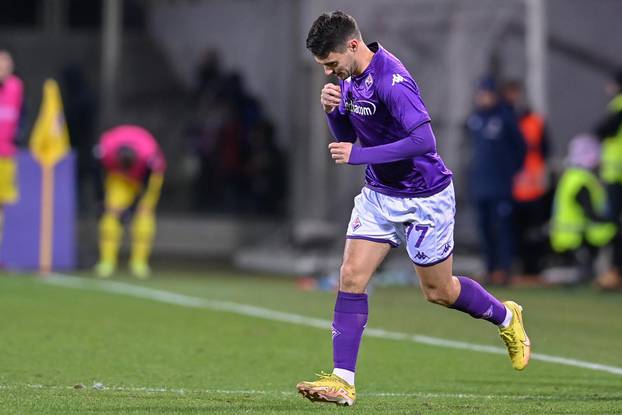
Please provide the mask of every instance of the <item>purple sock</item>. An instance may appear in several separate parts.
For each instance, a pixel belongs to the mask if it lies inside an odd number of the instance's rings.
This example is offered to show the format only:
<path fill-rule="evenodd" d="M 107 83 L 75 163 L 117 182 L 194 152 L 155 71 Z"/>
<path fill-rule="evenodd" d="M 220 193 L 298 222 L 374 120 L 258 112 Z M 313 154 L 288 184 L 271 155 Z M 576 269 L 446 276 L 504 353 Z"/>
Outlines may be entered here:
<path fill-rule="evenodd" d="M 462 311 L 469 314 L 475 318 L 482 318 L 496 325 L 500 325 L 504 321 L 506 314 L 506 309 L 503 304 L 489 293 L 477 282 L 467 277 L 458 276 L 461 286 L 461 290 L 457 300 L 450 308 Z"/>
<path fill-rule="evenodd" d="M 334 318 L 332 327 L 334 368 L 338 368 L 348 370 L 354 372 L 356 367 L 356 362 L 360 343 L 363 331 L 367 322 L 368 312 L 368 298 L 367 294 L 348 293 L 339 291 L 337 297 L 334 312 Z"/>

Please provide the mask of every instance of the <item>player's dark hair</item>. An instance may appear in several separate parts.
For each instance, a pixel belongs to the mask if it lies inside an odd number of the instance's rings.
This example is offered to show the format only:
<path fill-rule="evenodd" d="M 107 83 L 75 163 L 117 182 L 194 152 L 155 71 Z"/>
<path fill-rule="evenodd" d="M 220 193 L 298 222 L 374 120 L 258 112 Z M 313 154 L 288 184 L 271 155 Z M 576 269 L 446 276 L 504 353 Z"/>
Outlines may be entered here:
<path fill-rule="evenodd" d="M 334 11 L 329 13 L 325 13 L 319 16 L 313 23 L 308 33 L 306 41 L 306 48 L 315 56 L 321 59 L 325 58 L 332 52 L 343 52 L 346 47 L 346 42 L 353 37 L 361 40 L 361 35 L 356 22 L 353 17 L 341 11 Z"/>
<path fill-rule="evenodd" d="M 129 170 L 133 167 L 137 160 L 137 156 L 136 151 L 132 148 L 128 146 L 123 145 L 118 148 L 117 153 L 118 158 L 120 166 L 123 170 Z"/>

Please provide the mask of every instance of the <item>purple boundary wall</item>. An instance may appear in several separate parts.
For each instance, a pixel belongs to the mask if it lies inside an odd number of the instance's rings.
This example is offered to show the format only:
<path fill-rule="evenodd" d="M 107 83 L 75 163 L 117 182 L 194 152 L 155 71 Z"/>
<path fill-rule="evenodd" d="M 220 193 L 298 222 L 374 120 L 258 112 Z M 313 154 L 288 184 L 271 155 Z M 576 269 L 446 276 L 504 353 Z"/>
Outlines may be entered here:
<path fill-rule="evenodd" d="M 0 251 L 0 261 L 7 269 L 25 271 L 39 270 L 40 229 L 41 217 L 42 170 L 40 166 L 31 155 L 29 151 L 22 150 L 17 154 L 18 174 L 18 181 L 20 196 L 18 203 L 5 207 L 5 221 L 3 241 Z M 73 270 L 76 264 L 75 237 L 76 200 L 75 195 L 75 156 L 73 152 L 62 159 L 55 167 L 54 204 L 52 259 L 52 270 Z"/>

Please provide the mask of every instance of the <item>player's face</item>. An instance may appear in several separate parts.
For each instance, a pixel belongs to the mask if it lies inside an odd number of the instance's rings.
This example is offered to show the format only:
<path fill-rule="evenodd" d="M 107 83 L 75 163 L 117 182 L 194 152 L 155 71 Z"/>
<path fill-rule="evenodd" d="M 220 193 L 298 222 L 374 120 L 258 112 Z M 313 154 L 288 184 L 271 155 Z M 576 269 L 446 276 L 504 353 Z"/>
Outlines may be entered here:
<path fill-rule="evenodd" d="M 316 62 L 323 66 L 326 75 L 336 75 L 339 79 L 344 80 L 351 76 L 355 67 L 354 62 L 354 56 L 353 52 L 349 47 L 343 53 L 339 52 L 331 52 L 326 58 L 322 59 L 315 57 Z"/>
<path fill-rule="evenodd" d="M 521 91 L 519 88 L 512 87 L 505 89 L 503 92 L 503 98 L 510 104 L 516 106 L 520 104 L 522 99 L 522 96 Z"/>
<path fill-rule="evenodd" d="M 481 90 L 476 92 L 475 99 L 475 104 L 480 108 L 485 109 L 489 109 L 495 106 L 497 102 L 497 96 L 494 92 L 486 90 Z"/>
<path fill-rule="evenodd" d="M 605 91 L 608 96 L 613 97 L 622 92 L 622 88 L 614 82 L 613 81 L 609 81 L 605 86 Z"/>

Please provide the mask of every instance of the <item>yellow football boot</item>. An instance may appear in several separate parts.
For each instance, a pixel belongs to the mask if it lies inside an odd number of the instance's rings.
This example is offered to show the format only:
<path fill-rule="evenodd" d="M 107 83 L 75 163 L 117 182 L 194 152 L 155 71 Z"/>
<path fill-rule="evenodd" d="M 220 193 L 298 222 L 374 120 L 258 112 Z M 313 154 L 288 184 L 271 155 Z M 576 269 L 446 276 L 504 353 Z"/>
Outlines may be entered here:
<path fill-rule="evenodd" d="M 319 379 L 315 381 L 304 381 L 297 384 L 298 392 L 304 397 L 314 402 L 327 402 L 345 406 L 352 406 L 356 398 L 355 386 L 351 385 L 341 378 L 333 374 L 322 373 L 317 375 Z"/>
<path fill-rule="evenodd" d="M 131 261 L 129 264 L 130 270 L 133 276 L 139 279 L 144 280 L 150 278 L 151 272 L 149 265 L 147 263 L 138 261 Z"/>
<path fill-rule="evenodd" d="M 116 267 L 114 263 L 103 261 L 101 261 L 96 264 L 95 269 L 96 274 L 100 278 L 109 278 L 115 273 Z"/>
<path fill-rule="evenodd" d="M 513 315 L 510 325 L 506 328 L 499 328 L 500 335 L 506 346 L 514 369 L 519 370 L 523 370 L 527 365 L 530 359 L 531 345 L 525 330 L 522 318 L 522 307 L 513 301 L 505 301 L 503 304 L 512 311 Z"/>

